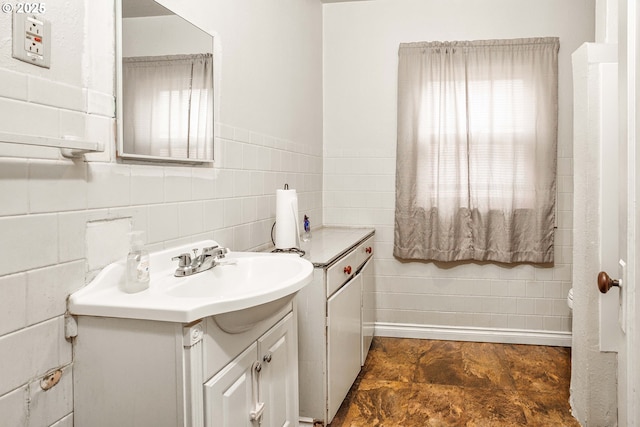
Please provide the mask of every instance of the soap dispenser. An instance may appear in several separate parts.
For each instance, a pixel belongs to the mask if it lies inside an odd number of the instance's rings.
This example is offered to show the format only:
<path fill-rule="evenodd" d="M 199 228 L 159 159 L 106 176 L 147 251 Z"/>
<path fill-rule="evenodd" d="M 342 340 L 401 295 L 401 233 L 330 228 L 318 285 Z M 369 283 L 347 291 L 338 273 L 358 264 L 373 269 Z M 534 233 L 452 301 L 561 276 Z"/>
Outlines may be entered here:
<path fill-rule="evenodd" d="M 144 248 L 144 232 L 140 231 L 134 231 L 130 233 L 130 251 L 127 257 L 126 264 L 126 273 L 125 292 L 130 293 L 134 293 L 142 291 L 149 287 L 150 275 L 150 259 L 149 254 Z"/>

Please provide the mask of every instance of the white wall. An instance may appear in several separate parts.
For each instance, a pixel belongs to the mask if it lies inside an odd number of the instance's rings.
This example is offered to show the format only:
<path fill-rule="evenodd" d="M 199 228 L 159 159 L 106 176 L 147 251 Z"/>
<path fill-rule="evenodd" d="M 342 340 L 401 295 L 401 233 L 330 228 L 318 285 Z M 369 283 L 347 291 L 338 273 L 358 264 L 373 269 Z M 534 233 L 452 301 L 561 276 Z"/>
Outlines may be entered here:
<path fill-rule="evenodd" d="M 275 191 L 286 183 L 299 191 L 300 209 L 320 225 L 322 188 L 322 89 L 321 4 L 315 0 L 232 0 L 172 2 L 200 26 L 218 37 L 222 75 L 218 103 L 217 143 L 219 156 L 214 168 L 128 164 L 115 160 L 114 121 L 114 1 L 73 0 L 47 3 L 44 18 L 52 23 L 52 69 L 42 69 L 11 58 L 11 15 L 0 13 L 0 131 L 55 137 L 71 135 L 105 143 L 107 152 L 89 156 L 91 162 L 65 160 L 53 149 L 26 150 L 28 157 L 6 157 L 26 152 L 12 145 L 0 144 L 0 413 L 1 425 L 73 426 L 71 343 L 64 337 L 63 317 L 68 294 L 84 285 L 106 262 L 126 254 L 126 232 L 130 225 L 146 231 L 152 249 L 208 237 L 237 250 L 253 249 L 270 242 L 270 229 L 274 220 Z M 43 374 L 58 368 L 65 370 L 60 384 L 45 393 L 38 386 Z"/>
<path fill-rule="evenodd" d="M 153 56 L 187 54 L 213 53 L 213 45 L 212 36 L 177 15 L 127 18 L 123 19 L 122 28 L 122 57 Z"/>
<path fill-rule="evenodd" d="M 324 224 L 355 225 L 374 225 L 377 230 L 376 274 L 377 292 L 377 334 L 524 342 L 570 344 L 571 317 L 566 304 L 566 295 L 571 286 L 572 240 L 572 88 L 570 55 L 579 45 L 594 38 L 594 2 L 590 0 L 542 1 L 510 0 L 448 0 L 378 0 L 362 2 L 331 3 L 323 5 L 324 49 Z M 400 42 L 534 37 L 555 36 L 560 37 L 559 70 L 558 212 L 554 268 L 542 268 L 529 265 L 509 266 L 469 264 L 450 265 L 399 261 L 392 257 L 394 213 L 396 125 L 397 51 Z"/>

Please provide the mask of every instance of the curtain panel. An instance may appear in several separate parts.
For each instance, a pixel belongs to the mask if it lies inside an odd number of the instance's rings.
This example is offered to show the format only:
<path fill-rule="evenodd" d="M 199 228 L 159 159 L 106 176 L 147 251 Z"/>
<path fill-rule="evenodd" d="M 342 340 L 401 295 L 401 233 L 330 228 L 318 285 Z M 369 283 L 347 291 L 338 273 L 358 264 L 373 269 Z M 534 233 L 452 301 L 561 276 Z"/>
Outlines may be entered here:
<path fill-rule="evenodd" d="M 398 82 L 398 111 L 394 256 L 403 259 L 446 261 L 475 260 L 479 261 L 553 263 L 557 164 L 558 37 L 543 38 L 477 41 L 402 43 L 399 49 Z"/>
<path fill-rule="evenodd" d="M 177 55 L 123 58 L 123 139 L 125 151 L 152 156 L 209 160 L 213 158 L 213 56 L 209 54 L 195 54 L 191 55 Z"/>

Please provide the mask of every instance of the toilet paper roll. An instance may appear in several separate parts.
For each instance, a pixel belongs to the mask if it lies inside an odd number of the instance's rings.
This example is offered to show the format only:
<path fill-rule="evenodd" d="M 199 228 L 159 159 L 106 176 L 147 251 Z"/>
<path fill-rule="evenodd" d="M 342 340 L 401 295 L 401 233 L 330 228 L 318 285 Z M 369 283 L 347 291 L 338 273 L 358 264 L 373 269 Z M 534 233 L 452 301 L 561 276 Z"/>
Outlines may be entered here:
<path fill-rule="evenodd" d="M 298 201 L 297 194 L 295 189 L 278 189 L 276 192 L 276 216 L 275 239 L 275 245 L 277 249 L 290 249 L 299 247 L 299 232 L 298 209 Z"/>

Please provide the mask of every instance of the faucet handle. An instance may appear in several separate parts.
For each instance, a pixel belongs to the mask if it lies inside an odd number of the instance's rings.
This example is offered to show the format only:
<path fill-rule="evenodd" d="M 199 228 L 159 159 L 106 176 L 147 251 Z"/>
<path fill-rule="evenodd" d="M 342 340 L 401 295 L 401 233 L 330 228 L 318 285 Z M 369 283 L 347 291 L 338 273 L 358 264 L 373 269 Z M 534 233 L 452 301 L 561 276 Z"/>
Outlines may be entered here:
<path fill-rule="evenodd" d="M 179 267 L 185 267 L 190 265 L 191 263 L 191 257 L 189 253 L 184 253 L 182 254 L 172 258 L 172 261 L 179 261 Z"/>

